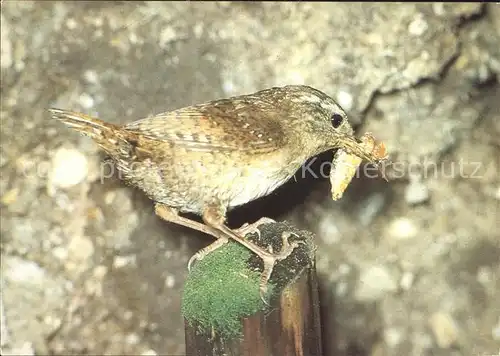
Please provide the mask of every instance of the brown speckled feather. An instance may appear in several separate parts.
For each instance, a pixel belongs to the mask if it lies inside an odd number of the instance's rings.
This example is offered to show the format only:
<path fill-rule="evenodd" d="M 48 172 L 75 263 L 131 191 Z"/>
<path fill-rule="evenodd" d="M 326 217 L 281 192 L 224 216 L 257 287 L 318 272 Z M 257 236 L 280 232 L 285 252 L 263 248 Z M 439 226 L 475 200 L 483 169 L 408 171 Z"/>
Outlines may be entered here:
<path fill-rule="evenodd" d="M 217 151 L 249 151 L 257 153 L 265 153 L 281 148 L 285 142 L 285 136 L 278 117 L 269 117 L 269 111 L 265 112 L 265 108 L 243 100 L 233 103 L 228 103 L 226 99 L 210 104 L 210 110 L 206 110 L 207 105 L 198 105 L 160 114 L 127 124 L 123 128 L 124 130 L 152 140 L 159 140 L 168 142 L 176 147 L 202 152 Z M 262 115 L 267 115 L 269 120 L 261 120 Z"/>

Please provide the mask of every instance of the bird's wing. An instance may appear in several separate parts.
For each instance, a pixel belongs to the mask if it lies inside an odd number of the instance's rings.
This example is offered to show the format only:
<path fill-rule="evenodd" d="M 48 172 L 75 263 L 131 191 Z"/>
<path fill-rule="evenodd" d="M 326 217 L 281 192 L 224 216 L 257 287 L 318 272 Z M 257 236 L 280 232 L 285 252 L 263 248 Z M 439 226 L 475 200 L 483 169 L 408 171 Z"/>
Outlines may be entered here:
<path fill-rule="evenodd" d="M 246 101 L 235 102 L 227 100 L 218 100 L 220 101 L 185 108 L 160 114 L 127 124 L 122 128 L 127 131 L 151 140 L 165 141 L 174 146 L 196 151 L 242 151 L 251 150 L 255 152 L 270 152 L 282 146 L 285 138 L 283 130 L 280 124 L 280 118 L 276 110 L 270 110 L 267 105 L 259 105 Z"/>

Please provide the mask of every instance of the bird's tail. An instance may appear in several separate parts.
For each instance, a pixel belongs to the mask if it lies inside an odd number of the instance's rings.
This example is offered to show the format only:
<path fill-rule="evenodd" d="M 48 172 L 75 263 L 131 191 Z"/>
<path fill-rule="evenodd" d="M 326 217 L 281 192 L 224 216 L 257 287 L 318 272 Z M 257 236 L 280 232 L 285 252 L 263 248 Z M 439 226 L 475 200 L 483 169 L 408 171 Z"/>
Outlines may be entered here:
<path fill-rule="evenodd" d="M 58 120 L 64 123 L 70 127 L 96 140 L 98 140 L 107 134 L 109 135 L 110 131 L 118 127 L 114 125 L 84 114 L 65 110 L 52 108 L 48 110 L 51 112 L 53 118 Z"/>
<path fill-rule="evenodd" d="M 127 141 L 122 136 L 119 126 L 115 125 L 81 113 L 65 110 L 53 108 L 49 110 L 54 118 L 64 123 L 68 126 L 81 133 L 92 138 L 95 142 L 109 154 L 113 156 L 120 150 L 121 146 L 127 145 Z"/>

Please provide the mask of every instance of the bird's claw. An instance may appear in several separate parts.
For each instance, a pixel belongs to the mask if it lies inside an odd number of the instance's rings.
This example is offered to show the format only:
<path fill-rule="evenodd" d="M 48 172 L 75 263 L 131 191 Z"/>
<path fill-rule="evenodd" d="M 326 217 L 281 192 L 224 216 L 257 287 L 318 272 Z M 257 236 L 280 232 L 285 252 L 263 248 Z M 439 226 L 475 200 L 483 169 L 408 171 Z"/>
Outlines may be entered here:
<path fill-rule="evenodd" d="M 268 282 L 273 270 L 276 263 L 289 257 L 294 250 L 302 244 L 306 244 L 305 241 L 300 240 L 298 241 L 289 242 L 288 239 L 291 235 L 299 236 L 297 234 L 290 232 L 283 232 L 281 238 L 282 236 L 282 246 L 280 251 L 276 254 L 268 253 L 265 255 L 260 256 L 263 260 L 264 266 L 259 286 L 260 293 L 260 297 L 264 304 L 269 305 L 265 298 L 267 292 L 268 286 Z"/>
<path fill-rule="evenodd" d="M 229 238 L 221 237 L 215 241 L 211 244 L 195 253 L 189 260 L 188 263 L 188 270 L 190 273 L 192 265 L 195 261 L 203 260 L 202 259 L 210 253 L 216 250 L 226 244 L 229 240 Z"/>
<path fill-rule="evenodd" d="M 276 223 L 276 221 L 270 218 L 264 217 L 251 224 L 247 223 L 243 224 L 241 227 L 234 230 L 235 233 L 243 237 L 247 235 L 252 233 L 256 233 L 257 234 L 259 239 L 261 238 L 261 233 L 259 229 L 260 226 L 266 224 Z"/>

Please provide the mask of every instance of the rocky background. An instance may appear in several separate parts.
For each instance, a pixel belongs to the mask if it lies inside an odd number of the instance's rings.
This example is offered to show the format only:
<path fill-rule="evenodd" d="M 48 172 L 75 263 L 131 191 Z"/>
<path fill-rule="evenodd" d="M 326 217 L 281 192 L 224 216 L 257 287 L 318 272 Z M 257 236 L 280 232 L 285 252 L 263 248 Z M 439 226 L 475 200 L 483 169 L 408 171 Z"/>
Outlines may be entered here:
<path fill-rule="evenodd" d="M 49 118 L 48 107 L 72 108 L 119 124 L 185 105 L 279 85 L 305 83 L 331 94 L 349 112 L 359 134 L 370 130 L 387 145 L 394 163 L 388 171 L 391 182 L 359 176 L 339 203 L 330 199 L 328 179 L 297 178 L 271 196 L 237 211 L 230 218 L 234 225 L 266 215 L 315 232 L 318 246 L 317 262 L 321 281 L 326 355 L 499 355 L 500 346 L 500 217 L 500 5 L 492 3 L 423 4 L 122 2 L 53 2 L 3 1 L 1 7 L 1 126 L 0 183 L 2 254 L 1 335 L 2 354 L 103 354 L 182 355 L 185 349 L 180 304 L 188 257 L 212 238 L 162 222 L 153 214 L 152 205 L 140 192 L 127 188 L 105 170 L 96 145 Z"/>

